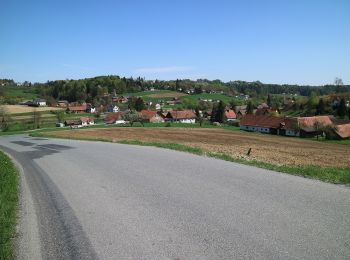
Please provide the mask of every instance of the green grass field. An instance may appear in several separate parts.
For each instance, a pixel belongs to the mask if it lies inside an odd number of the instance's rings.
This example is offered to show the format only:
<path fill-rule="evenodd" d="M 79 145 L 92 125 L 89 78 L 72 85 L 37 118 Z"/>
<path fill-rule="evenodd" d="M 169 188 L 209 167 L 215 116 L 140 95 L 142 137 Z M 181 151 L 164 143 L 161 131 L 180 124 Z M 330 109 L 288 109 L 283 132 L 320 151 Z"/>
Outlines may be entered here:
<path fill-rule="evenodd" d="M 0 259 L 14 259 L 14 255 L 13 240 L 15 235 L 16 219 L 16 213 L 18 205 L 18 175 L 15 166 L 7 155 L 0 151 Z"/>
<path fill-rule="evenodd" d="M 35 88 L 31 87 L 27 87 L 7 86 L 9 87 L 4 87 L 4 96 L 9 98 L 23 101 L 26 100 L 31 100 L 37 98 L 38 96 L 35 91 Z"/>

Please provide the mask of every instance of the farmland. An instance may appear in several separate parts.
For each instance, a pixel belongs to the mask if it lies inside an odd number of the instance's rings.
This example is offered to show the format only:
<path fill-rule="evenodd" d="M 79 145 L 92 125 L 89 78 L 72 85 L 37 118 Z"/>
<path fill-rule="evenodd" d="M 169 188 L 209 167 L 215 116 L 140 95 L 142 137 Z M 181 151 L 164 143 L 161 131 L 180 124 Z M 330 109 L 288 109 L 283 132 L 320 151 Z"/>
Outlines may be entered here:
<path fill-rule="evenodd" d="M 270 163 L 276 165 L 283 165 L 296 167 L 303 166 L 336 167 L 348 167 L 350 164 L 350 157 L 344 156 L 350 152 L 350 146 L 301 139 L 232 131 L 223 129 L 179 128 L 114 128 L 112 129 L 96 129 L 72 131 L 49 132 L 45 135 L 66 138 L 71 138 L 113 141 L 114 142 L 139 140 L 143 142 L 174 143 L 202 149 L 204 152 L 223 154 L 246 160 L 255 160 Z M 250 157 L 246 155 L 249 148 L 252 148 Z"/>
<path fill-rule="evenodd" d="M 34 111 L 40 112 L 56 110 L 62 110 L 62 108 L 48 107 L 34 107 L 19 105 L 2 105 L 1 107 L 5 109 L 9 114 L 18 114 L 27 113 L 31 113 Z"/>

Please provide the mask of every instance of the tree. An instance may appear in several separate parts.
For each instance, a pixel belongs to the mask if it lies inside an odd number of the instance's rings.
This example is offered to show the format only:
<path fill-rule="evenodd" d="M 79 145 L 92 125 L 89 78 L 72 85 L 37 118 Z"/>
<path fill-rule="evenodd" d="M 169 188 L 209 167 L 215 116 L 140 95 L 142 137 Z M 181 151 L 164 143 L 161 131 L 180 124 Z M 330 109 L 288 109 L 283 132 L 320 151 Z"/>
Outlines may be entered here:
<path fill-rule="evenodd" d="M 58 123 L 62 123 L 64 122 L 65 112 L 63 111 L 59 111 L 61 110 L 57 111 L 54 112 L 56 116 Z"/>
<path fill-rule="evenodd" d="M 271 96 L 272 95 L 268 94 L 267 100 L 267 104 L 270 108 L 272 105 L 272 101 Z"/>
<path fill-rule="evenodd" d="M 223 123 L 224 119 L 225 106 L 222 100 L 220 100 L 217 106 L 215 117 L 215 122 Z"/>
<path fill-rule="evenodd" d="M 345 100 L 343 97 L 340 101 L 339 105 L 336 112 L 337 112 L 337 114 L 340 118 L 344 118 L 346 114 L 346 107 Z"/>
<path fill-rule="evenodd" d="M 342 79 L 337 77 L 336 76 L 334 83 L 336 86 L 340 86 L 344 85 Z"/>
<path fill-rule="evenodd" d="M 36 128 L 40 128 L 41 122 L 41 113 L 36 110 L 34 110 L 33 113 L 33 125 L 34 129 Z"/>
<path fill-rule="evenodd" d="M 11 116 L 10 115 L 7 110 L 7 109 L 3 108 L 5 107 L 0 107 L 0 128 L 2 131 L 6 131 L 10 128 L 9 127 L 12 120 Z"/>
<path fill-rule="evenodd" d="M 144 109 L 145 109 L 145 105 L 143 99 L 140 97 L 136 98 L 134 98 L 130 101 L 129 108 L 131 109 L 135 109 L 136 111 L 140 111 Z"/>
<path fill-rule="evenodd" d="M 254 108 L 252 103 L 250 100 L 247 105 L 246 112 L 246 114 L 253 114 L 253 112 Z"/>
<path fill-rule="evenodd" d="M 317 106 L 316 114 L 318 115 L 322 115 L 325 114 L 325 106 L 324 102 L 322 98 L 321 97 Z"/>
<path fill-rule="evenodd" d="M 143 120 L 140 114 L 137 112 L 133 110 L 129 110 L 131 111 L 126 112 L 123 117 L 124 120 L 129 122 L 130 126 L 132 127 L 135 122 L 138 122 L 142 124 L 143 127 L 144 125 Z"/>
<path fill-rule="evenodd" d="M 200 112 L 198 107 L 196 107 L 195 110 L 196 117 L 196 121 L 200 124 L 201 127 L 202 125 L 204 120 L 202 114 Z"/>

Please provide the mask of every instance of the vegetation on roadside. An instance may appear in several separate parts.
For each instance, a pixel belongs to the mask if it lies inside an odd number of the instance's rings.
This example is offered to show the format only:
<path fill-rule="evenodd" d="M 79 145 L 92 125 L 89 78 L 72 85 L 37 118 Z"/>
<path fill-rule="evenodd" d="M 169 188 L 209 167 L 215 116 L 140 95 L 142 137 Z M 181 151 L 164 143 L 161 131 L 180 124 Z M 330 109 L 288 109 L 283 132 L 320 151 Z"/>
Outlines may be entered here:
<path fill-rule="evenodd" d="M 17 171 L 14 165 L 10 159 L 7 155 L 0 151 L 0 259 L 14 259 L 14 248 L 13 241 L 15 233 L 16 219 L 16 215 L 18 203 L 18 176 Z"/>

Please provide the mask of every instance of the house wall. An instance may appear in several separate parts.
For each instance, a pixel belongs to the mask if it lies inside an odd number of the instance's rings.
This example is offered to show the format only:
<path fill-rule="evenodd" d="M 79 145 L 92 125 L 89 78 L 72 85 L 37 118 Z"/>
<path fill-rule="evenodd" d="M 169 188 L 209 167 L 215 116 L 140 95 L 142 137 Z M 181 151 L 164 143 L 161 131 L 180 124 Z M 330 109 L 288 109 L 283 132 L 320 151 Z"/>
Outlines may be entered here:
<path fill-rule="evenodd" d="M 195 123 L 196 119 L 173 119 L 172 121 L 174 122 L 187 123 Z"/>
<path fill-rule="evenodd" d="M 242 125 L 240 126 L 240 130 L 250 131 L 257 132 L 266 133 L 270 133 L 270 129 L 268 128 L 254 126 Z"/>
<path fill-rule="evenodd" d="M 285 135 L 288 136 L 292 136 L 299 137 L 300 136 L 300 132 L 298 131 L 290 130 L 286 130 Z"/>

